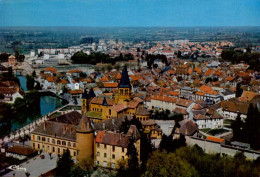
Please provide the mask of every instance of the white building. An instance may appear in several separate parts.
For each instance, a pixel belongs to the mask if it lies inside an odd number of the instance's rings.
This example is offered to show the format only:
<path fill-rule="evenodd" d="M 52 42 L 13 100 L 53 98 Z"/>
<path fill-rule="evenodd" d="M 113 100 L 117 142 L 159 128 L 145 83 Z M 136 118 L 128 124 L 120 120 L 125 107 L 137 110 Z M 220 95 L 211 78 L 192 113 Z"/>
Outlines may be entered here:
<path fill-rule="evenodd" d="M 209 128 L 212 129 L 222 128 L 223 126 L 223 117 L 219 116 L 220 117 L 211 117 L 204 115 L 198 114 L 200 115 L 195 116 L 193 119 L 193 120 L 197 125 L 199 129 Z"/>

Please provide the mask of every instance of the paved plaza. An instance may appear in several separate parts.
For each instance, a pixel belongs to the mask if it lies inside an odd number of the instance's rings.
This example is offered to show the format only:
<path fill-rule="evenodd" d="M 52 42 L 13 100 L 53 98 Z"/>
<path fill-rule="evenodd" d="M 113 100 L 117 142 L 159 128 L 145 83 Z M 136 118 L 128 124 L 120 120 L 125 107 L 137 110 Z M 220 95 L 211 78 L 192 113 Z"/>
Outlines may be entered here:
<path fill-rule="evenodd" d="M 50 157 L 48 153 L 42 153 L 45 157 L 44 159 L 40 159 L 42 158 L 38 155 L 34 158 L 36 159 L 30 159 L 28 164 L 25 162 L 21 164 L 21 168 L 25 168 L 27 170 L 25 171 L 31 173 L 30 174 L 30 177 L 37 177 L 44 173 L 53 169 L 56 167 L 57 155 L 52 154 L 52 159 L 50 159 Z M 15 174 L 15 176 L 18 177 L 26 177 L 25 172 L 24 170 L 14 170 L 5 175 L 3 176 L 13 177 L 14 172 Z"/>
<path fill-rule="evenodd" d="M 162 128 L 162 133 L 168 136 L 170 135 L 174 126 L 174 120 L 156 120 L 156 122 L 159 126 L 160 124 L 161 130 Z"/>

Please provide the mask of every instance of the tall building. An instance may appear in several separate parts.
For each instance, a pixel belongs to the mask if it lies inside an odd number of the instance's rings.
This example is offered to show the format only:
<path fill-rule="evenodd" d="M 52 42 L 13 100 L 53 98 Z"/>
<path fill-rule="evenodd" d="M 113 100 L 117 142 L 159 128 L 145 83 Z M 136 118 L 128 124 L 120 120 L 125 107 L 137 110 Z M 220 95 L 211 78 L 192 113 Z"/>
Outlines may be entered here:
<path fill-rule="evenodd" d="M 115 99 L 115 103 L 121 103 L 127 100 L 130 100 L 131 90 L 131 86 L 128 73 L 127 71 L 127 67 L 125 66 L 123 69 L 121 78 L 120 82 L 118 86 L 118 93 L 116 95 Z"/>
<path fill-rule="evenodd" d="M 97 129 L 95 129 L 92 125 L 89 118 L 84 115 L 83 116 L 75 110 L 71 112 L 54 118 L 47 121 L 42 124 L 31 133 L 31 145 L 34 150 L 42 151 L 50 153 L 62 155 L 68 148 L 71 155 L 76 161 L 77 164 L 85 160 L 89 160 L 93 161 L 96 166 L 108 167 L 109 168 L 114 168 L 118 160 L 123 159 L 127 159 L 127 147 L 131 140 L 133 140 L 138 153 L 138 159 L 140 162 L 140 134 L 135 125 L 131 125 L 127 133 L 119 133 L 119 126 L 115 127 L 117 131 L 107 131 L 106 129 L 100 130 L 98 127 L 105 127 L 109 125 L 109 122 L 103 123 L 97 123 Z"/>
<path fill-rule="evenodd" d="M 132 117 L 134 116 L 141 121 L 145 121 L 149 120 L 150 114 L 143 105 L 142 99 L 133 98 L 131 91 L 131 87 L 129 78 L 126 67 L 124 67 L 119 85 L 118 86 L 118 90 L 113 99 L 102 98 L 96 97 L 92 87 L 88 93 L 85 89 L 82 95 L 82 107 L 81 109 L 82 115 L 76 111 L 71 112 L 49 120 L 37 128 L 31 133 L 32 145 L 33 149 L 40 150 L 57 154 L 63 154 L 67 148 L 78 163 L 86 159 L 93 159 L 95 165 L 105 167 L 114 168 L 117 161 L 121 159 L 127 159 L 127 145 L 133 140 L 138 153 L 138 158 L 140 161 L 140 135 L 137 129 L 134 125 L 131 125 L 127 133 L 119 133 L 119 128 L 121 124 L 116 128 L 111 131 L 107 131 L 106 127 L 108 128 L 111 124 L 110 120 L 112 121 L 112 125 L 116 125 L 114 120 L 124 120 L 124 117 Z M 145 130 L 150 127 L 148 134 L 158 131 L 153 128 L 155 124 L 144 125 Z M 96 127 L 103 127 L 103 129 L 95 129 L 90 122 L 95 122 Z M 162 135 L 160 130 L 158 136 Z"/>
<path fill-rule="evenodd" d="M 101 122 L 108 119 L 121 117 L 126 114 L 127 115 L 136 115 L 138 109 L 138 116 L 137 116 L 140 121 L 143 120 L 148 120 L 149 118 L 149 113 L 147 114 L 146 108 L 144 108 L 142 100 L 138 99 L 133 99 L 133 96 L 131 92 L 131 86 L 127 69 L 126 65 L 123 69 L 120 81 L 118 85 L 117 92 L 114 97 L 113 99 L 107 99 L 106 97 L 102 98 L 96 97 L 90 97 L 91 89 L 88 95 L 86 91 L 82 94 L 82 114 L 86 114 L 89 118 L 95 122 Z M 144 116 L 142 112 L 146 112 Z"/>
<path fill-rule="evenodd" d="M 90 122 L 90 121 L 84 114 L 79 123 L 79 124 L 76 129 L 76 144 L 77 154 L 76 159 L 80 162 L 85 159 L 93 159 L 94 157 L 94 130 L 91 125 Z"/>
<path fill-rule="evenodd" d="M 93 98 L 97 96 L 95 94 L 94 92 L 92 87 L 89 92 L 88 94 L 86 89 L 85 89 L 82 95 L 81 102 L 81 112 L 83 113 L 87 113 L 85 112 L 90 111 L 90 103 Z"/>

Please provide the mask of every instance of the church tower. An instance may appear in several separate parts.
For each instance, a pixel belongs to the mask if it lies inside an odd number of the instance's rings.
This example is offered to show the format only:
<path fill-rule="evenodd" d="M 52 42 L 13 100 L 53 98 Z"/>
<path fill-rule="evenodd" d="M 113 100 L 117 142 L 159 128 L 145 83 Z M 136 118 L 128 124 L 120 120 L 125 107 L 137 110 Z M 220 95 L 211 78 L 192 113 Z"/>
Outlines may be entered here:
<path fill-rule="evenodd" d="M 89 91 L 89 92 L 88 94 L 86 89 L 84 89 L 84 91 L 82 95 L 81 104 L 81 113 L 83 114 L 87 112 L 88 111 L 90 111 L 90 103 L 93 98 L 96 97 L 96 96 L 94 92 L 92 87 Z"/>
<path fill-rule="evenodd" d="M 120 103 L 130 99 L 131 91 L 131 87 L 128 73 L 127 68 L 128 67 L 124 66 L 122 73 L 121 79 L 119 84 L 118 87 L 118 93 L 116 94 L 115 101 L 116 103 Z"/>
<path fill-rule="evenodd" d="M 79 124 L 76 129 L 76 144 L 77 154 L 76 158 L 78 162 L 80 162 L 85 159 L 92 159 L 93 161 L 94 155 L 94 130 L 91 125 L 90 121 L 91 120 L 84 115 L 83 116 L 81 119 Z"/>
<path fill-rule="evenodd" d="M 109 118 L 110 118 L 111 114 L 111 110 L 110 112 L 108 108 L 109 107 L 105 96 L 102 103 L 102 119 L 105 120 Z"/>

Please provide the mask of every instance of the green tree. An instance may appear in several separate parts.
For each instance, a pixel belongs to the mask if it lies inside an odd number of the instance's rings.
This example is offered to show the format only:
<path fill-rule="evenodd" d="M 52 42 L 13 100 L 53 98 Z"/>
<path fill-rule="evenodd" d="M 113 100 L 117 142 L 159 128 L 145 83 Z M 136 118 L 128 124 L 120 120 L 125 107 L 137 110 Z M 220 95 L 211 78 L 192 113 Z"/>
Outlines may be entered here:
<path fill-rule="evenodd" d="M 32 76 L 35 78 L 36 77 L 36 73 L 35 70 L 32 72 Z"/>
<path fill-rule="evenodd" d="M 127 117 L 125 117 L 125 119 L 122 123 L 120 127 L 120 132 L 124 132 L 122 133 L 126 134 L 131 124 L 131 122 L 129 121 Z"/>
<path fill-rule="evenodd" d="M 242 97 L 241 96 L 243 92 L 243 89 L 241 87 L 241 83 L 237 83 L 236 88 L 235 94 L 236 98 L 238 97 Z"/>
<path fill-rule="evenodd" d="M 206 84 L 213 81 L 212 78 L 208 77 L 209 78 L 206 78 L 205 82 Z"/>
<path fill-rule="evenodd" d="M 89 176 L 92 174 L 93 170 L 93 166 L 94 162 L 92 158 L 87 158 L 82 160 L 81 160 L 79 164 L 80 168 L 84 170 L 88 177 Z"/>
<path fill-rule="evenodd" d="M 177 56 L 177 58 L 182 58 L 181 51 L 178 51 Z"/>
<path fill-rule="evenodd" d="M 185 177 L 198 176 L 196 171 L 186 160 L 182 159 L 174 154 L 175 153 L 168 153 L 165 151 L 154 151 L 152 155 L 147 162 L 147 169 L 143 176 L 148 177 L 156 176 L 157 177 Z"/>
<path fill-rule="evenodd" d="M 117 71 L 119 71 L 121 67 L 120 68 L 120 64 L 115 64 L 114 67 Z"/>
<path fill-rule="evenodd" d="M 42 89 L 40 83 L 38 81 L 35 87 L 35 90 L 41 90 Z"/>
<path fill-rule="evenodd" d="M 241 115 L 242 114 L 238 113 L 236 120 L 231 123 L 231 127 L 233 131 L 233 135 L 232 140 L 241 141 L 243 141 L 244 137 L 243 139 L 244 136 L 243 134 L 243 130 L 242 130 L 244 125 L 243 121 L 241 119 Z"/>
<path fill-rule="evenodd" d="M 11 77 L 13 77 L 13 72 L 12 67 L 8 67 L 8 78 Z"/>
<path fill-rule="evenodd" d="M 73 166 L 70 171 L 69 175 L 71 176 L 69 177 L 81 177 L 89 175 L 88 174 L 85 170 L 81 169 L 78 165 L 73 165 Z"/>
<path fill-rule="evenodd" d="M 245 137 L 245 142 L 249 143 L 253 149 L 260 149 L 260 142 L 258 141 L 256 141 L 260 139 L 260 126 L 259 128 L 260 122 L 260 113 L 258 110 L 257 106 L 254 106 L 252 103 L 249 105 L 247 117 L 245 121 L 244 128 L 242 129 L 244 129 L 243 133 Z"/>
<path fill-rule="evenodd" d="M 28 75 L 26 76 L 27 82 L 26 80 L 27 89 L 29 90 L 33 90 L 34 89 L 34 85 L 35 81 L 33 77 Z"/>
<path fill-rule="evenodd" d="M 0 124 L 11 120 L 13 119 L 13 110 L 11 105 L 6 103 L 0 102 L 0 116 L 1 114 L 0 120 Z"/>
<path fill-rule="evenodd" d="M 122 160 L 118 160 L 116 165 L 118 166 L 116 166 L 117 172 L 116 176 L 119 177 L 124 177 L 128 176 L 127 165 L 127 160 L 126 160 L 120 159 Z"/>
<path fill-rule="evenodd" d="M 134 144 L 134 140 L 131 138 L 127 148 L 127 152 L 126 154 L 128 157 L 128 174 L 131 176 L 139 176 L 139 168 L 138 155 L 137 150 Z"/>
<path fill-rule="evenodd" d="M 87 74 L 83 72 L 80 72 L 79 75 L 79 77 L 84 78 L 88 75 Z"/>
<path fill-rule="evenodd" d="M 69 176 L 69 174 L 71 170 L 72 164 L 73 166 L 73 161 L 71 156 L 70 153 L 69 149 L 67 149 L 59 159 L 58 157 L 56 168 L 56 175 L 59 176 L 65 176 L 63 177 Z"/>
<path fill-rule="evenodd" d="M 107 66 L 106 64 L 106 70 L 110 72 L 111 71 L 113 67 L 112 68 L 112 64 L 108 64 Z"/>
<path fill-rule="evenodd" d="M 19 55 L 19 49 L 15 47 L 14 51 L 15 53 L 15 57 L 17 61 L 19 58 L 20 53 Z"/>

